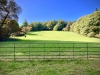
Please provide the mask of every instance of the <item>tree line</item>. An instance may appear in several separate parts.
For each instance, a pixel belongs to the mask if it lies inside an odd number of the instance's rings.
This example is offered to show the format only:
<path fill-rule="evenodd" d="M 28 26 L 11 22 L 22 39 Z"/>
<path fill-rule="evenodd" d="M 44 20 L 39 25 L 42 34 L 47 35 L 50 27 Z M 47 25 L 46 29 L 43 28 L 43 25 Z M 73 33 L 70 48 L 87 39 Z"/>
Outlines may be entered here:
<path fill-rule="evenodd" d="M 21 28 L 24 32 L 27 31 L 35 31 L 46 30 L 61 31 L 61 30 L 64 31 L 71 31 L 78 34 L 88 37 L 91 37 L 100 38 L 100 11 L 96 9 L 96 11 L 95 11 L 91 14 L 84 16 L 80 18 L 76 21 L 72 21 L 72 22 L 60 20 L 56 21 L 54 20 L 47 22 L 41 22 L 43 23 L 39 22 L 32 22 L 28 24 L 26 20 L 24 21 L 21 27 Z"/>
<path fill-rule="evenodd" d="M 35 31 L 46 30 L 61 31 L 61 30 L 64 31 L 71 31 L 78 34 L 88 37 L 93 37 L 100 38 L 100 11 L 97 7 L 96 9 L 92 14 L 86 15 L 82 17 L 81 17 L 76 21 L 66 21 L 60 20 L 56 21 L 54 20 L 47 22 L 41 22 L 43 23 L 39 22 L 32 22 L 28 24 L 26 19 L 25 21 L 24 21 L 21 27 L 21 29 L 25 31 L 25 30 L 28 31 Z"/>
<path fill-rule="evenodd" d="M 66 31 L 70 31 L 70 26 L 76 21 L 65 21 L 61 20 L 55 21 L 57 20 L 53 20 L 46 22 L 32 22 L 28 24 L 27 20 L 25 20 L 21 26 L 22 31 L 26 32 L 29 31 L 39 31 L 44 30 L 42 31 L 48 30 L 59 31 L 63 31 L 61 30 Z"/>
<path fill-rule="evenodd" d="M 17 5 L 15 1 L 13 0 L 0 0 L 0 41 L 5 40 L 11 36 L 21 36 L 25 35 L 28 31 L 40 31 L 45 30 L 43 31 L 47 30 L 60 31 L 71 31 L 84 36 L 91 37 L 95 37 L 100 38 L 100 10 L 96 9 L 95 12 L 94 12 L 91 14 L 84 16 L 80 18 L 76 21 L 69 21 L 57 20 L 59 21 L 54 20 L 46 22 L 32 22 L 28 24 L 27 20 L 26 19 L 20 27 L 18 23 L 17 24 L 18 16 L 22 11 L 21 7 Z"/>
<path fill-rule="evenodd" d="M 93 37 L 100 38 L 100 11 L 98 10 L 97 10 L 91 14 L 84 16 L 80 18 L 74 23 L 72 25 L 71 31 L 72 31 L 78 34 L 88 37 Z"/>

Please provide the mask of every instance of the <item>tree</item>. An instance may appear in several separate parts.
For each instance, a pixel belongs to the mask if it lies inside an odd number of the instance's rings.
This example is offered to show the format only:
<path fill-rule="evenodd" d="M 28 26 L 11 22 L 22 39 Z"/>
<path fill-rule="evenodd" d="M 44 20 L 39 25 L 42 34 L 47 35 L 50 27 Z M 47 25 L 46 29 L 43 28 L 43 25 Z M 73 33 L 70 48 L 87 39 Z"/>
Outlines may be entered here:
<path fill-rule="evenodd" d="M 95 11 L 98 11 L 98 8 L 96 8 Z"/>
<path fill-rule="evenodd" d="M 0 31 L 0 41 L 1 41 L 5 40 L 10 37 L 9 30 L 7 27 L 2 27 L 2 29 Z"/>
<path fill-rule="evenodd" d="M 41 22 L 34 22 L 30 24 L 32 27 L 32 31 L 37 31 L 42 30 L 42 26 Z"/>
<path fill-rule="evenodd" d="M 70 26 L 71 24 L 72 23 L 68 22 L 66 27 L 68 28 L 68 32 L 70 30 Z"/>
<path fill-rule="evenodd" d="M 54 26 L 53 30 L 58 30 L 58 31 L 62 30 L 65 26 L 65 22 L 63 20 L 59 20 L 57 24 Z"/>
<path fill-rule="evenodd" d="M 1 28 L 5 23 L 6 19 L 9 19 L 12 20 L 10 19 L 15 20 L 17 21 L 18 20 L 18 16 L 22 10 L 20 6 L 18 6 L 16 2 L 13 0 L 0 0 L 0 20 L 2 20 L 2 22 L 0 26 L 0 30 Z"/>
<path fill-rule="evenodd" d="M 53 29 L 53 31 L 58 31 L 59 28 L 58 27 L 60 26 L 56 25 L 55 25 Z"/>
<path fill-rule="evenodd" d="M 69 21 L 64 29 L 63 27 L 64 31 L 70 31 L 70 27 L 71 23 Z"/>
<path fill-rule="evenodd" d="M 42 22 L 42 26 L 41 24 L 42 30 L 48 30 L 47 26 L 48 22 Z"/>
<path fill-rule="evenodd" d="M 0 0 L 0 40 L 5 39 L 7 39 L 8 38 L 10 34 L 8 33 L 10 32 L 9 28 L 5 27 L 6 24 L 7 26 L 7 21 L 5 20 L 16 20 L 17 21 L 18 20 L 18 16 L 21 12 L 22 10 L 20 6 L 18 6 L 14 0 Z M 4 30 L 5 29 L 7 30 Z"/>
<path fill-rule="evenodd" d="M 27 27 L 28 25 L 28 24 L 27 20 L 23 20 L 25 21 L 23 22 L 22 27 Z"/>
<path fill-rule="evenodd" d="M 9 30 L 10 34 L 16 32 L 20 31 L 19 24 L 14 20 L 9 20 L 6 22 L 6 26 Z"/>
<path fill-rule="evenodd" d="M 47 26 L 49 30 L 53 30 L 54 26 L 56 25 L 56 21 L 54 20 L 53 20 L 49 22 L 48 21 Z"/>
<path fill-rule="evenodd" d="M 95 35 L 98 35 L 100 31 L 100 11 L 96 11 L 91 14 L 84 16 L 80 18 L 74 23 L 72 24 L 71 29 L 73 32 L 83 35 L 89 37 L 95 37 Z"/>

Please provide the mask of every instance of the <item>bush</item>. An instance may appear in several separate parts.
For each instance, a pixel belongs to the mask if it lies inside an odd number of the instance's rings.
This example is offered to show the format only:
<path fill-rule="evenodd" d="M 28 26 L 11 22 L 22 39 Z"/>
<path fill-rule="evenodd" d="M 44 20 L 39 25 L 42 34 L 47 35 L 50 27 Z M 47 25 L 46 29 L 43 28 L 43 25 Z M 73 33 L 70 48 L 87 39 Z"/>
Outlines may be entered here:
<path fill-rule="evenodd" d="M 2 27 L 0 31 L 0 41 L 2 41 L 7 40 L 10 36 L 9 29 L 6 27 Z"/>
<path fill-rule="evenodd" d="M 91 32 L 86 36 L 89 37 L 95 37 L 95 32 Z"/>
<path fill-rule="evenodd" d="M 58 31 L 58 26 L 56 26 L 58 25 L 54 26 L 53 31 Z"/>
<path fill-rule="evenodd" d="M 70 27 L 70 31 L 74 32 L 74 27 L 76 24 L 75 23 L 77 22 L 74 22 Z"/>
<path fill-rule="evenodd" d="M 96 38 L 100 38 L 100 31 L 98 35 L 97 33 L 95 36 Z"/>
<path fill-rule="evenodd" d="M 66 27 L 61 30 L 63 31 L 67 31 Z"/>
<path fill-rule="evenodd" d="M 71 27 L 71 31 L 72 31 L 79 34 L 90 37 L 95 37 L 95 35 L 96 33 L 97 35 L 100 31 L 100 11 L 95 11 L 94 13 L 84 16 L 80 18 L 74 23 L 73 23 Z M 95 33 L 95 34 L 94 34 L 94 33 Z"/>
<path fill-rule="evenodd" d="M 24 36 L 26 34 L 23 32 L 15 32 L 11 34 L 12 37 L 19 36 Z"/>

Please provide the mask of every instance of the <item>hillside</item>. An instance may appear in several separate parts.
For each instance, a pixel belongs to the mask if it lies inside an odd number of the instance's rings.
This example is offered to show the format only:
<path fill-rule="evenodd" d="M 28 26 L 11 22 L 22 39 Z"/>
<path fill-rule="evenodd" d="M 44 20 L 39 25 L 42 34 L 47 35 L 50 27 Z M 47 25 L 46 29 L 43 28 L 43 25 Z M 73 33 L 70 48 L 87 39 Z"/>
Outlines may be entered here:
<path fill-rule="evenodd" d="M 98 37 L 99 39 L 100 35 L 100 11 L 96 11 L 91 14 L 84 16 L 80 18 L 74 23 L 72 24 L 71 31 L 72 31 L 79 34 L 89 37 Z"/>
<path fill-rule="evenodd" d="M 20 37 L 16 37 L 16 40 L 17 38 L 24 41 L 24 42 L 28 42 L 32 41 L 30 42 L 33 42 L 37 40 L 40 42 L 43 41 L 44 42 L 45 41 L 49 42 L 47 41 L 53 41 L 51 42 L 56 41 L 61 41 L 65 42 L 63 41 L 68 42 L 96 42 L 94 43 L 100 42 L 100 39 L 94 38 L 90 38 L 76 34 L 72 32 L 68 32 L 58 31 L 38 31 L 34 32 L 28 32 L 26 35 L 26 39 L 24 36 Z M 14 38 L 15 38 L 15 37 L 11 37 Z M 30 41 L 29 41 L 29 40 L 30 40 Z"/>

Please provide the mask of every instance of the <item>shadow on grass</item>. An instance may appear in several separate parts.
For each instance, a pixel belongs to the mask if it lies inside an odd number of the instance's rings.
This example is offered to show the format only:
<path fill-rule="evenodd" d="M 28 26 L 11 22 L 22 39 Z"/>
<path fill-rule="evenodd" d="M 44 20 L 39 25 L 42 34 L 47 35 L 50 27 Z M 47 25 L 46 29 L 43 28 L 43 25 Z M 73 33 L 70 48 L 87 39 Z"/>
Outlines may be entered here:
<path fill-rule="evenodd" d="M 0 42 L 7 42 L 18 41 L 22 41 L 19 39 L 14 38 L 10 38 L 5 40 L 0 40 Z"/>
<path fill-rule="evenodd" d="M 12 43 L 10 42 L 21 43 L 91 43 L 89 42 L 83 42 L 79 41 L 81 42 L 77 41 L 66 41 L 54 40 L 23 40 L 16 38 L 9 38 L 8 40 L 4 41 L 1 42 L 7 42 Z"/>
<path fill-rule="evenodd" d="M 34 36 L 32 35 L 36 36 L 39 34 L 35 34 L 27 33 L 27 35 Z"/>

